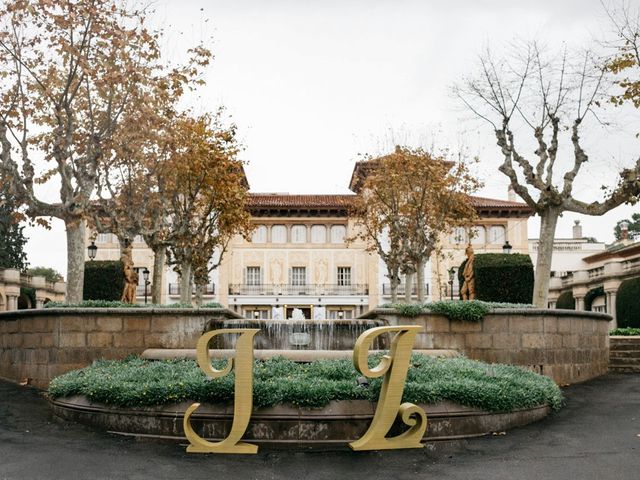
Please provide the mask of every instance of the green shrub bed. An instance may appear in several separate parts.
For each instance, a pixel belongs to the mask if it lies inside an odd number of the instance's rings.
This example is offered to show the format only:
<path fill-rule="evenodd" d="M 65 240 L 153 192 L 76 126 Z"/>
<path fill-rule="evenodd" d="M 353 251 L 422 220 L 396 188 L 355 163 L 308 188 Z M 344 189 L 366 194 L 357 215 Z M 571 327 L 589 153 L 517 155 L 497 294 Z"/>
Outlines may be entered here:
<path fill-rule="evenodd" d="M 121 361 L 100 361 L 89 367 L 67 373 L 52 380 L 48 392 L 54 398 L 81 395 L 92 401 L 120 407 L 139 407 L 169 404 L 186 400 L 212 403 L 232 401 L 234 393 L 234 377 L 233 373 L 219 379 L 209 380 L 193 360 L 147 361 L 134 356 Z M 463 358 L 443 359 L 413 354 L 402 401 L 431 404 L 446 400 L 491 411 L 504 411 L 546 405 L 557 411 L 562 405 L 562 392 L 551 379 L 515 366 L 484 363 Z M 281 357 L 256 362 L 254 366 L 254 405 L 260 407 L 287 404 L 303 407 L 323 407 L 333 400 L 348 400 L 359 399 L 375 401 L 379 396 L 382 379 L 370 379 L 369 387 L 358 386 L 357 379 L 359 375 L 350 360 L 320 360 L 305 364 L 297 363 Z M 380 355 L 370 357 L 371 366 L 377 365 Z M 226 361 L 212 361 L 215 368 L 222 368 Z"/>
<path fill-rule="evenodd" d="M 610 335 L 615 336 L 640 336 L 640 328 L 637 328 L 627 327 L 625 328 L 617 328 L 613 330 L 610 331 Z"/>
<path fill-rule="evenodd" d="M 166 304 L 132 304 L 118 301 L 96 300 L 85 300 L 78 303 L 54 302 L 48 302 L 45 306 L 45 308 L 194 308 L 194 306 L 192 305 L 180 303 Z M 222 308 L 222 305 L 216 302 L 210 302 L 202 305 L 200 308 Z"/>
<path fill-rule="evenodd" d="M 416 316 L 427 313 L 433 313 L 445 315 L 451 320 L 458 321 L 468 321 L 477 322 L 482 320 L 486 314 L 495 309 L 510 308 L 533 308 L 532 304 L 520 304 L 497 302 L 487 302 L 478 300 L 462 301 L 441 301 L 422 304 L 386 304 L 381 307 L 386 308 L 394 308 L 399 314 L 407 316 Z"/>

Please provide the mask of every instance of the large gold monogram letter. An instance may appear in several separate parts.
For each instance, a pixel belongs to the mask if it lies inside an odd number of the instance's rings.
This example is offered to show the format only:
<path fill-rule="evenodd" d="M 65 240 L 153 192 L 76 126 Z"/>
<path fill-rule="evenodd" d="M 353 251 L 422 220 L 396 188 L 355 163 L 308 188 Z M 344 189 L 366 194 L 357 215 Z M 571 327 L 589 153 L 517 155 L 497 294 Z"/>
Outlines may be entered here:
<path fill-rule="evenodd" d="M 219 378 L 230 373 L 235 362 L 234 415 L 231 431 L 227 438 L 219 442 L 209 442 L 198 436 L 191 427 L 190 418 L 193 413 L 201 404 L 195 403 L 186 410 L 183 421 L 185 434 L 190 443 L 186 451 L 190 453 L 234 453 L 255 454 L 259 450 L 256 445 L 245 443 L 240 441 L 246 430 L 252 413 L 253 387 L 253 338 L 261 329 L 219 329 L 207 333 L 201 336 L 197 343 L 197 363 L 207 376 L 213 378 Z M 236 343 L 235 359 L 229 358 L 224 369 L 218 371 L 212 367 L 208 351 L 209 342 L 215 335 L 240 333 Z"/>
<path fill-rule="evenodd" d="M 420 441 L 427 427 L 426 413 L 416 405 L 409 403 L 400 404 L 403 392 L 413 345 L 418 332 L 423 329 L 419 326 L 391 326 L 373 328 L 363 333 L 357 340 L 353 354 L 355 368 L 365 376 L 375 378 L 385 375 L 380 395 L 374 417 L 368 431 L 359 439 L 349 444 L 353 450 L 368 450 L 414 448 L 422 448 Z M 392 341 L 390 353 L 383 356 L 381 362 L 371 370 L 368 366 L 368 353 L 374 339 L 380 335 L 389 332 L 397 332 Z M 410 426 L 408 430 L 395 437 L 385 438 L 395 421 L 396 417 L 400 417 L 403 423 Z"/>

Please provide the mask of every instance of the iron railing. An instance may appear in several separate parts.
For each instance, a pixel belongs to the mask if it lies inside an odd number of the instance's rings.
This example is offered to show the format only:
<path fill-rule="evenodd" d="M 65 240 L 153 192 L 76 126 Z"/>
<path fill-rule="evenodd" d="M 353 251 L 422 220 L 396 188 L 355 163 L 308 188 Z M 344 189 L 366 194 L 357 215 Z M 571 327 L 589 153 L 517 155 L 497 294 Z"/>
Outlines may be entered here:
<path fill-rule="evenodd" d="M 181 291 L 181 287 L 179 283 L 169 283 L 168 287 L 168 292 L 170 296 L 176 296 L 180 295 Z M 215 295 L 215 284 L 211 283 L 206 285 L 203 292 L 204 295 Z M 192 286 L 192 295 L 195 295 L 196 291 L 195 286 Z"/>
<path fill-rule="evenodd" d="M 289 296 L 309 295 L 312 296 L 349 296 L 368 295 L 368 285 L 364 284 L 353 284 L 349 285 L 327 284 L 285 285 L 263 284 L 254 285 L 242 284 L 233 284 L 229 286 L 229 295 L 266 295 Z"/>
<path fill-rule="evenodd" d="M 391 296 L 391 285 L 387 283 L 382 285 L 382 290 L 383 296 Z M 405 284 L 403 283 L 399 285 L 398 284 L 397 293 L 398 296 L 405 296 Z M 413 283 L 411 293 L 412 296 L 417 296 L 417 284 Z M 429 284 L 425 284 L 424 289 L 425 295 L 428 296 L 430 289 Z"/>

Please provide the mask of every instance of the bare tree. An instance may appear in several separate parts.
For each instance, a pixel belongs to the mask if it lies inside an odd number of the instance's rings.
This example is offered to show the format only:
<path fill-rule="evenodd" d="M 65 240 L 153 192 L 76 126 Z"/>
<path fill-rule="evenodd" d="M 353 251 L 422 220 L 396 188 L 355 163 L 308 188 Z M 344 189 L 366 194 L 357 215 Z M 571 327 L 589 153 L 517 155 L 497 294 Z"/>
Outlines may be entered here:
<path fill-rule="evenodd" d="M 536 306 L 546 308 L 554 237 L 559 216 L 566 211 L 590 215 L 601 215 L 623 203 L 635 201 L 640 189 L 640 157 L 633 167 L 620 171 L 617 185 L 607 191 L 604 200 L 589 202 L 582 201 L 574 197 L 574 182 L 584 164 L 590 159 L 582 145 L 581 135 L 587 118 L 599 122 L 597 108 L 607 93 L 605 82 L 608 72 L 603 61 L 590 52 L 578 55 L 579 61 L 574 64 L 568 60 L 575 57 L 566 51 L 555 57 L 547 57 L 535 43 L 530 43 L 517 50 L 512 58 L 495 59 L 489 50 L 480 57 L 480 70 L 477 75 L 454 87 L 454 91 L 469 110 L 492 126 L 503 160 L 499 170 L 508 177 L 512 188 L 541 218 L 533 301 Z M 572 157 L 568 168 L 562 172 L 558 161 L 562 142 L 566 143 Z M 534 161 L 523 153 L 528 141 L 535 145 Z"/>

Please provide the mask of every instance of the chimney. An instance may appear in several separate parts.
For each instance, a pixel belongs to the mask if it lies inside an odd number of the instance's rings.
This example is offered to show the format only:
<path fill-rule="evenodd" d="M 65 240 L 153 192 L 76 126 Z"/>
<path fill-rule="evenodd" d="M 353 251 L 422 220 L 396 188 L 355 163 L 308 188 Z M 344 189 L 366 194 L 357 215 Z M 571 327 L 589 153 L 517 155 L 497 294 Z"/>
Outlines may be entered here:
<path fill-rule="evenodd" d="M 509 184 L 508 189 L 508 200 L 511 201 L 517 201 L 517 197 L 515 192 L 511 184 Z"/>
<path fill-rule="evenodd" d="M 620 222 L 621 240 L 628 240 L 629 238 L 629 232 L 628 227 L 629 229 L 629 222 L 625 221 Z"/>
<path fill-rule="evenodd" d="M 573 239 L 579 239 L 583 238 L 582 227 L 580 224 L 580 220 L 576 220 L 574 221 L 573 232 Z"/>

